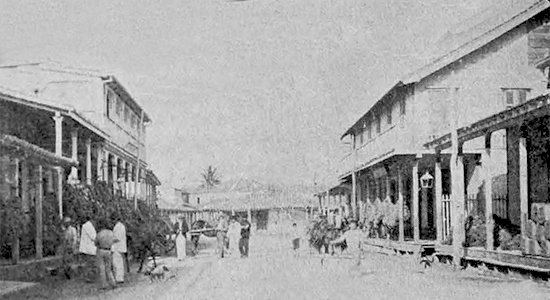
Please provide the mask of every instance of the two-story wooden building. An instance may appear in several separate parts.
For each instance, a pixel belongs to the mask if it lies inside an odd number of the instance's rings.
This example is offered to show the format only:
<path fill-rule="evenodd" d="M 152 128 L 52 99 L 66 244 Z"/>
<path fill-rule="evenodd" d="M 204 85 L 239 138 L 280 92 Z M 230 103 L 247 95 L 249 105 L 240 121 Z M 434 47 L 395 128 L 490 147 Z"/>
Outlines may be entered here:
<path fill-rule="evenodd" d="M 532 201 L 547 202 L 548 181 L 533 171 L 546 168 L 540 156 L 529 158 L 529 164 L 525 165 L 526 149 L 522 148 L 522 137 L 535 135 L 544 136 L 542 128 L 534 129 L 534 124 L 546 124 L 535 118 L 549 113 L 543 107 L 548 91 L 548 68 L 547 57 L 550 53 L 548 22 L 550 17 L 549 1 L 518 1 L 486 10 L 453 28 L 440 43 L 440 50 L 431 62 L 400 80 L 370 107 L 368 111 L 343 134 L 342 139 L 349 139 L 352 149 L 345 159 L 340 179 L 343 184 L 351 184 L 350 203 L 357 217 L 376 227 L 380 216 L 396 211 L 398 222 L 392 238 L 396 240 L 392 245 L 417 245 L 428 240 L 440 243 L 452 236 L 455 258 L 465 241 L 464 223 L 467 215 L 486 217 L 487 250 L 493 251 L 493 219 L 495 215 L 525 229 L 526 209 Z M 524 116 L 521 122 L 515 117 L 519 114 Z M 538 150 L 547 149 L 538 142 Z M 529 154 L 535 151 L 532 143 Z M 536 109 L 536 113 L 527 112 Z"/>
<path fill-rule="evenodd" d="M 21 93 L 49 99 L 54 103 L 68 106 L 104 133 L 101 140 L 94 141 L 82 131 L 75 129 L 62 133 L 63 137 L 69 137 L 76 146 L 70 156 L 81 162 L 79 166 L 71 169 L 68 175 L 71 181 L 84 181 L 89 184 L 96 180 L 109 182 L 114 188 L 131 198 L 136 194 L 136 180 L 138 171 L 137 198 L 151 202 L 156 201 L 156 187 L 161 184 L 152 171 L 148 169 L 146 147 L 146 127 L 151 121 L 149 116 L 113 74 L 93 70 L 64 66 L 58 62 L 44 62 L 6 65 L 0 66 L 0 84 Z M 62 131 L 64 122 L 62 117 L 59 121 Z"/>

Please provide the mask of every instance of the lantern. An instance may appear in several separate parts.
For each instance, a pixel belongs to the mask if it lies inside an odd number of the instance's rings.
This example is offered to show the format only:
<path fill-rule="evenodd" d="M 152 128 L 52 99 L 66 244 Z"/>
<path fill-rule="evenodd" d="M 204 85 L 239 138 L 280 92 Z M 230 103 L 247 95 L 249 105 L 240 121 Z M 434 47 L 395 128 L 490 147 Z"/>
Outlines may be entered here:
<path fill-rule="evenodd" d="M 434 187 L 433 186 L 433 183 L 434 177 L 430 175 L 428 171 L 426 171 L 426 173 L 420 178 L 421 182 L 421 187 L 425 189 Z"/>

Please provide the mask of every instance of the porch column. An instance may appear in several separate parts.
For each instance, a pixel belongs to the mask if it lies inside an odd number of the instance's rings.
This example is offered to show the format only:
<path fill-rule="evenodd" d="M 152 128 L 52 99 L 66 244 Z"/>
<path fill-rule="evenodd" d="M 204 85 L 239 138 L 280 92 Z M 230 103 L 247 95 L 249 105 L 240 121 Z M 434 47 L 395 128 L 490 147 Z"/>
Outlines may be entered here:
<path fill-rule="evenodd" d="M 398 201 L 397 200 L 398 206 L 398 211 L 399 209 L 398 216 L 399 240 L 399 241 L 403 242 L 404 240 L 404 207 L 403 209 L 404 201 L 403 192 L 402 175 L 402 171 L 400 167 L 398 170 Z"/>
<path fill-rule="evenodd" d="M 112 173 L 113 183 L 112 181 L 113 187 L 113 191 L 116 192 L 117 188 L 118 177 L 117 173 L 118 163 L 118 158 L 113 153 L 112 158 Z"/>
<path fill-rule="evenodd" d="M 390 179 L 389 172 L 388 170 L 386 171 L 385 186 L 386 194 L 383 200 L 388 199 L 391 203 L 390 194 L 390 187 L 391 189 L 390 183 Z"/>
<path fill-rule="evenodd" d="M 426 188 L 422 188 L 421 190 L 421 194 L 422 196 L 420 200 L 420 204 L 421 222 L 421 228 L 423 232 L 424 232 L 429 229 L 428 210 L 428 189 Z"/>
<path fill-rule="evenodd" d="M 57 176 L 57 190 L 58 210 L 60 218 L 64 217 L 63 216 L 63 186 L 64 168 L 60 166 L 56 168 Z"/>
<path fill-rule="evenodd" d="M 14 173 L 15 191 L 15 195 L 16 197 L 20 197 L 21 196 L 19 184 L 20 176 L 19 168 L 20 164 L 20 160 L 17 158 L 15 158 L 14 161 L 15 172 Z"/>
<path fill-rule="evenodd" d="M 436 153 L 436 159 L 434 179 L 435 202 L 436 210 L 435 216 L 436 232 L 436 240 L 439 244 L 443 239 L 443 231 L 442 208 L 442 182 L 441 161 L 441 157 L 439 153 Z"/>
<path fill-rule="evenodd" d="M 528 172 L 527 167 L 528 169 L 527 140 L 523 135 L 519 139 L 519 185 L 520 205 L 521 227 L 522 245 L 524 245 L 523 241 L 525 240 L 526 236 L 526 223 L 528 219 Z M 526 249 L 522 249 L 525 253 Z"/>
<path fill-rule="evenodd" d="M 53 117 L 55 124 L 55 154 L 58 156 L 62 156 L 62 124 L 63 116 L 61 116 L 59 112 L 56 112 L 54 117 Z"/>
<path fill-rule="evenodd" d="M 362 197 L 363 191 L 362 184 L 362 180 L 357 180 L 358 188 L 356 191 L 357 193 L 356 207 L 356 211 L 354 217 L 355 218 L 359 221 L 361 219 L 361 215 L 362 211 L 361 212 L 362 204 Z"/>
<path fill-rule="evenodd" d="M 492 199 L 492 181 L 493 175 L 492 171 L 491 150 L 491 133 L 485 136 L 485 151 L 482 158 L 482 163 L 484 178 L 485 217 L 486 223 L 486 250 L 494 250 L 494 234 L 493 236 L 494 225 Z"/>
<path fill-rule="evenodd" d="M 35 206 L 36 238 L 35 244 L 36 256 L 37 259 L 41 259 L 43 256 L 43 215 L 42 211 L 43 195 L 43 169 L 42 165 L 38 165 L 37 172 L 37 194 Z"/>
<path fill-rule="evenodd" d="M 78 161 L 78 134 L 77 130 L 72 130 L 71 133 L 71 142 L 72 146 L 71 150 L 72 150 L 71 158 L 76 161 Z M 73 166 L 71 170 L 71 172 L 69 176 L 69 181 L 74 184 L 79 182 L 78 171 L 77 167 Z"/>
<path fill-rule="evenodd" d="M 93 184 L 92 183 L 92 168 L 91 149 L 91 138 L 87 138 L 85 143 L 86 145 L 86 183 L 89 185 Z"/>
<path fill-rule="evenodd" d="M 451 217 L 453 234 L 453 264 L 458 267 L 461 263 L 462 255 L 462 245 L 465 240 L 464 211 L 464 203 L 465 199 L 464 190 L 464 170 L 462 148 L 458 143 L 457 131 L 455 129 L 452 133 L 452 153 L 450 162 L 452 182 L 452 219 Z"/>
<path fill-rule="evenodd" d="M 103 157 L 102 146 L 98 145 L 96 151 L 97 151 L 96 160 L 96 168 L 97 180 L 100 181 L 104 181 L 103 171 L 102 167 Z"/>
<path fill-rule="evenodd" d="M 419 158 L 418 154 L 417 157 L 413 163 L 412 174 L 412 202 L 411 209 L 412 213 L 413 235 L 414 241 L 417 242 L 420 240 L 419 216 L 419 183 L 418 172 Z"/>
<path fill-rule="evenodd" d="M 353 156 L 354 161 L 352 173 L 352 191 L 350 205 L 350 212 L 353 220 L 357 217 L 356 213 L 357 211 L 356 207 L 357 191 L 357 187 L 356 168 L 357 152 L 354 144 L 352 149 L 354 158 Z"/>
<path fill-rule="evenodd" d="M 109 174 L 109 152 L 105 149 L 103 153 L 104 154 L 104 158 L 101 164 L 102 164 L 101 169 L 102 167 L 103 176 L 104 180 L 108 185 L 109 181 L 108 182 Z"/>
<path fill-rule="evenodd" d="M 62 148 L 62 122 L 63 118 L 58 111 L 53 118 L 55 123 L 55 155 L 59 157 L 63 157 Z M 63 215 L 63 197 L 62 193 L 63 189 L 62 185 L 63 175 L 63 168 L 59 166 L 56 168 L 57 174 L 57 191 L 58 211 L 61 219 Z M 24 169 L 26 169 L 27 175 L 26 177 L 28 178 L 28 167 L 25 163 Z M 28 195 L 27 200 L 22 203 L 28 202 Z M 23 182 L 27 180 L 25 179 Z"/>
<path fill-rule="evenodd" d="M 251 228 L 252 226 L 252 211 L 250 207 L 248 208 L 247 217 L 248 221 L 250 225 Z"/>

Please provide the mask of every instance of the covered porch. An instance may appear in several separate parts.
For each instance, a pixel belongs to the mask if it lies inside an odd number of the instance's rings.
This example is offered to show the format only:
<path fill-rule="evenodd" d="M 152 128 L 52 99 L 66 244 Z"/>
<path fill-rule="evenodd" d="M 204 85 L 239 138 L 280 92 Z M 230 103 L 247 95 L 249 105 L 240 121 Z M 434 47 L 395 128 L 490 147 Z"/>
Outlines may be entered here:
<path fill-rule="evenodd" d="M 550 218 L 550 205 L 548 197 L 550 186 L 548 179 L 550 171 L 548 161 L 550 154 L 550 102 L 548 94 L 530 100 L 525 103 L 489 117 L 445 135 L 425 144 L 437 157 L 451 147 L 450 163 L 451 181 L 451 245 L 438 245 L 440 254 L 452 256 L 455 265 L 465 261 L 473 261 L 510 268 L 520 268 L 536 272 L 550 272 L 550 243 L 545 226 Z M 469 203 L 467 169 L 477 169 L 481 182 L 475 208 Z M 467 161 L 463 152 L 463 144 L 481 139 L 483 145 L 480 156 L 473 163 Z M 502 184 L 502 174 L 497 170 L 504 165 L 504 195 L 495 195 L 495 184 Z M 504 156 L 500 156 L 494 141 L 496 136 L 504 136 Z M 481 241 L 474 248 L 471 243 L 473 238 Z M 482 225 L 473 230 L 473 225 L 477 219 Z M 445 199 L 438 194 L 437 203 L 442 203 Z M 438 211 L 440 223 L 444 215 Z M 441 243 L 444 239 L 437 239 Z"/>

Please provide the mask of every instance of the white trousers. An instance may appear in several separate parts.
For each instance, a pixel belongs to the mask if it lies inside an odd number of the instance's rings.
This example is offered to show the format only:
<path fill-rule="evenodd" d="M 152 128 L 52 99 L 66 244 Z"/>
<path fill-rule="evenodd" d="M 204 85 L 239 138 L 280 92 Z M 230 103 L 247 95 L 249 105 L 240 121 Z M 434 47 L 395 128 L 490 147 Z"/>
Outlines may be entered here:
<path fill-rule="evenodd" d="M 113 268 L 115 280 L 117 282 L 124 282 L 125 269 L 124 266 L 124 260 L 123 253 L 119 252 L 113 252 L 112 256 L 113 258 Z"/>

